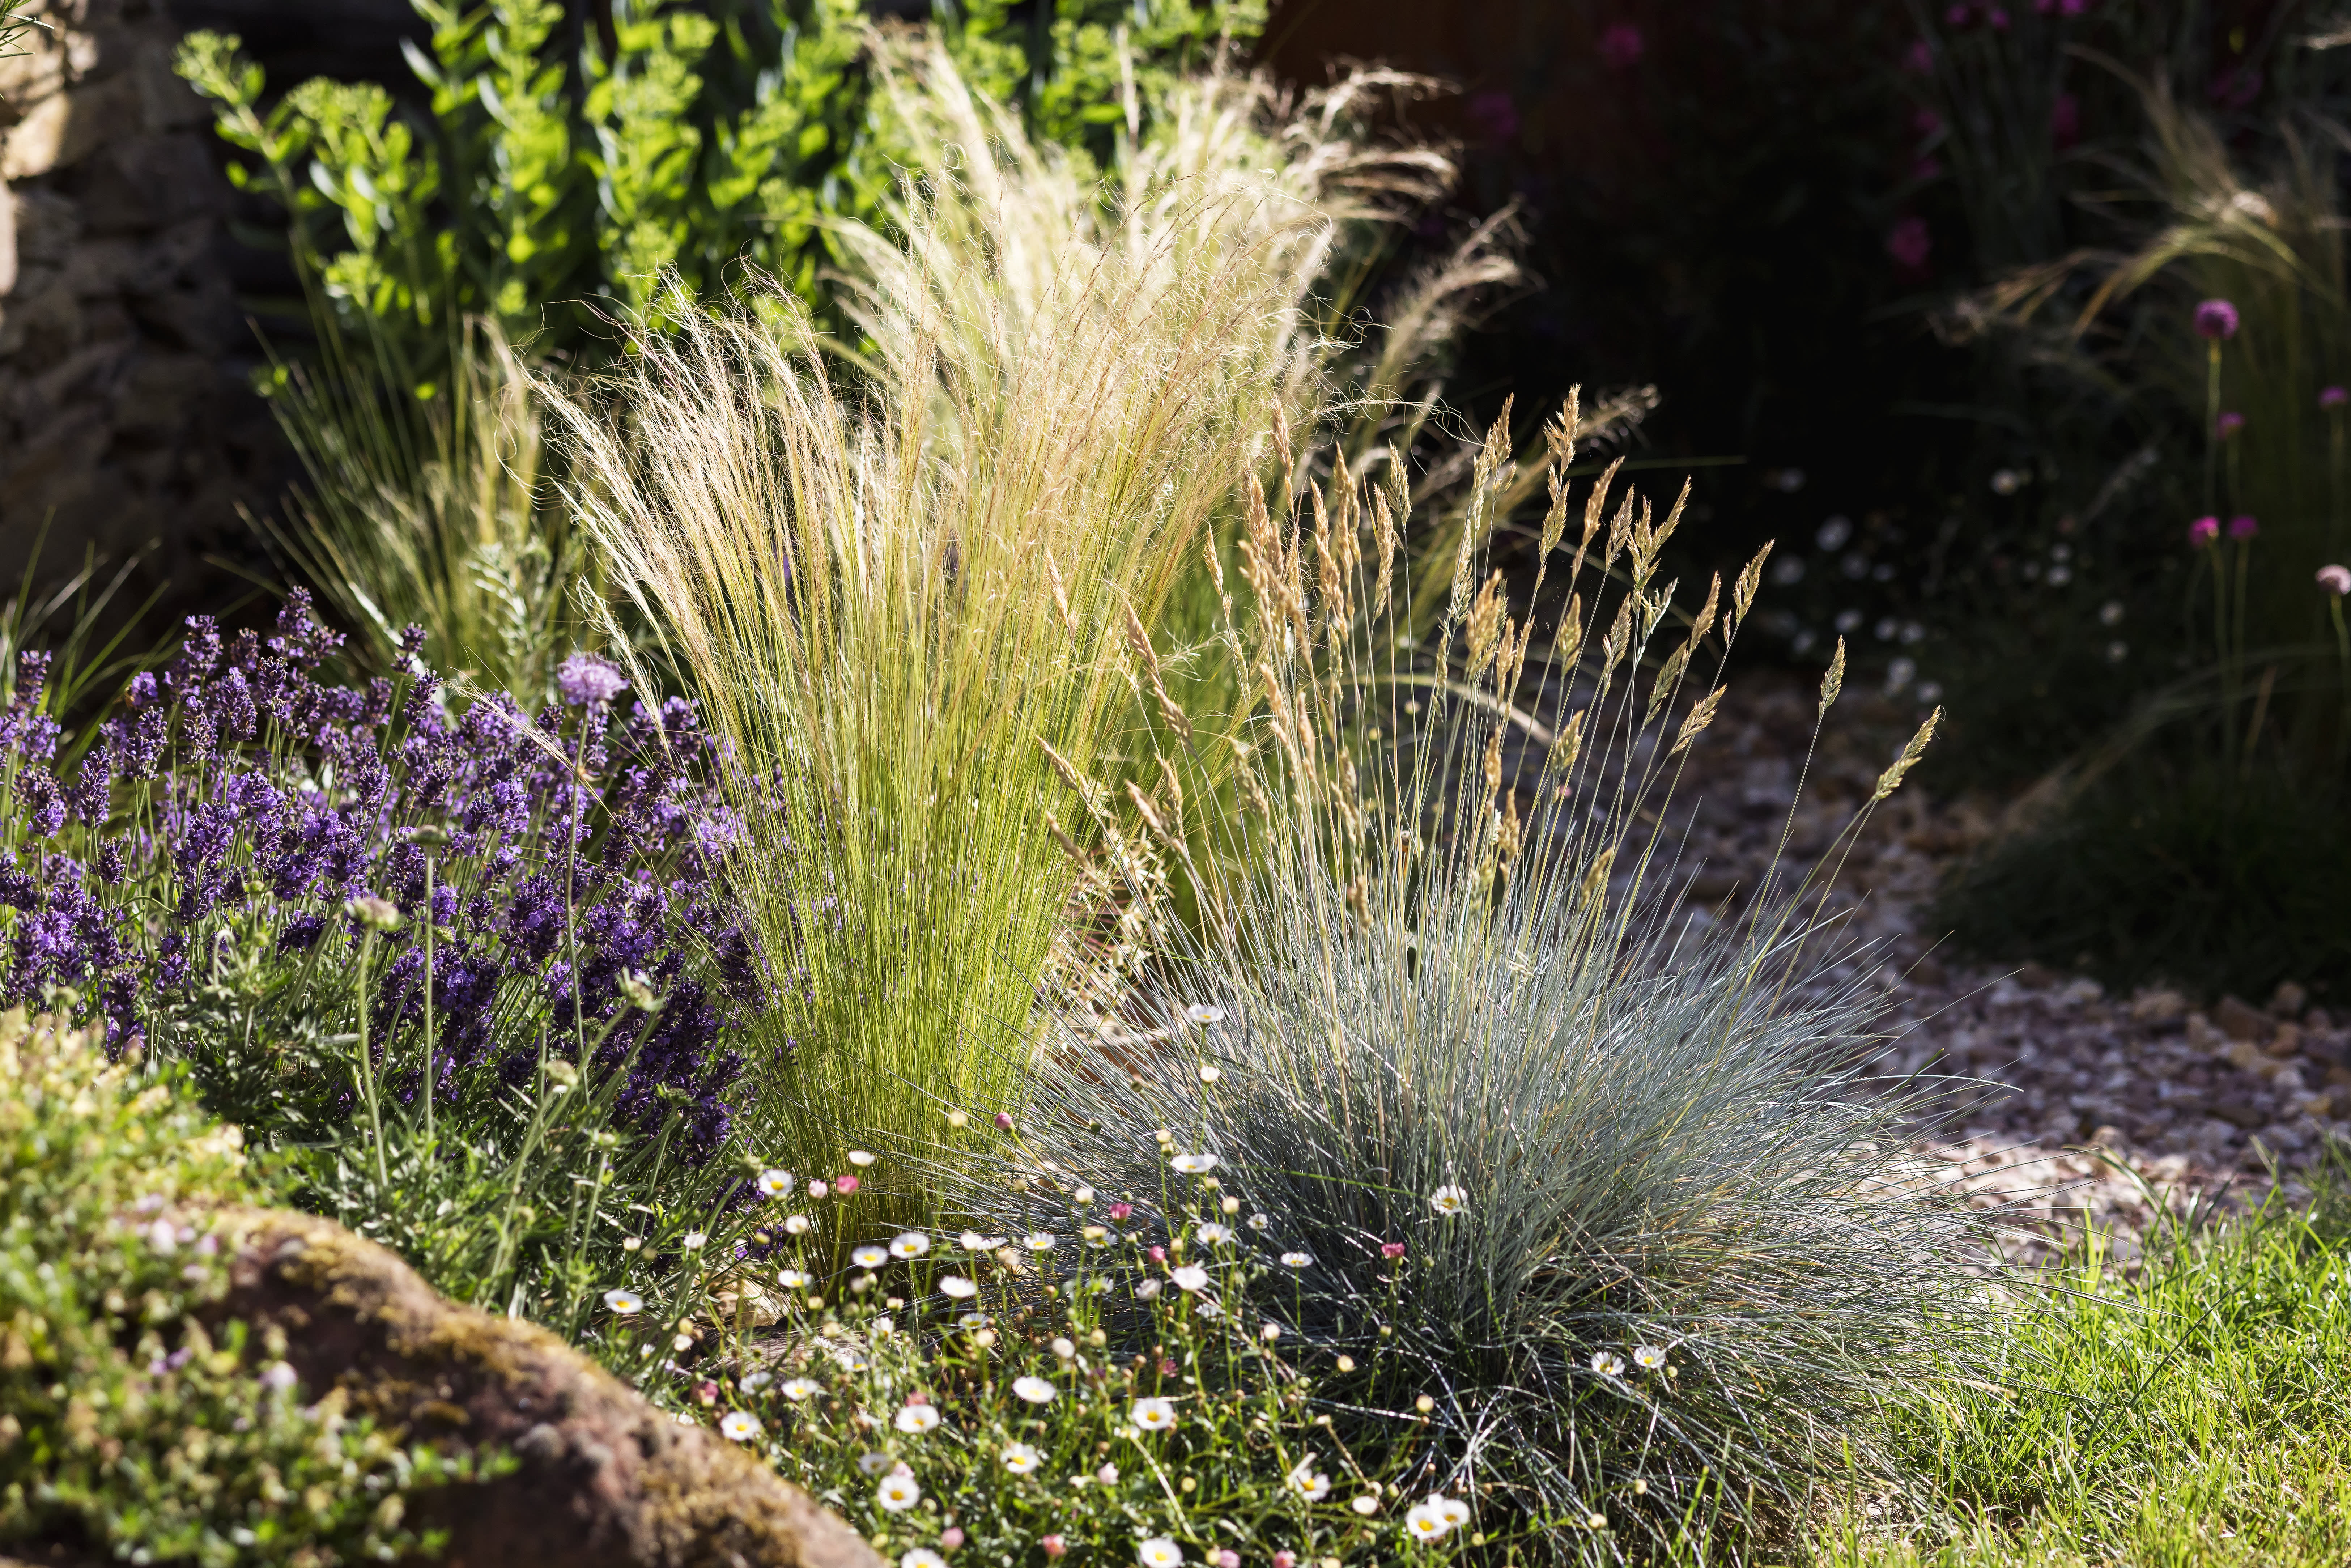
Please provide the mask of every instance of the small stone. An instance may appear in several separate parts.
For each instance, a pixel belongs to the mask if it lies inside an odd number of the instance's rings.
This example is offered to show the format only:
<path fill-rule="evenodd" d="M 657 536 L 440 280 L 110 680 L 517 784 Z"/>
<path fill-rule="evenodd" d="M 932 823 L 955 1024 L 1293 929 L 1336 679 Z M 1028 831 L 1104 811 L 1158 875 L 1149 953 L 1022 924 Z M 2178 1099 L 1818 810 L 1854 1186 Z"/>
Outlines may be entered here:
<path fill-rule="evenodd" d="M 2273 993 L 2269 1004 L 2269 1009 L 2273 1014 L 2284 1019 L 2299 1019 L 2308 1006 L 2308 993 L 2305 988 L 2291 979 L 2281 983 Z"/>
<path fill-rule="evenodd" d="M 2129 1007 L 2130 1017 L 2135 1022 L 2159 1027 L 2170 1025 L 2179 1020 L 2186 1012 L 2186 1000 L 2178 991 L 2168 988 L 2147 988 L 2135 993 Z"/>
<path fill-rule="evenodd" d="M 2242 1041 L 2254 1041 L 2267 1039 L 2275 1029 L 2275 1020 L 2235 996 L 2226 996 L 2213 1011 L 2211 1021 L 2231 1039 Z"/>

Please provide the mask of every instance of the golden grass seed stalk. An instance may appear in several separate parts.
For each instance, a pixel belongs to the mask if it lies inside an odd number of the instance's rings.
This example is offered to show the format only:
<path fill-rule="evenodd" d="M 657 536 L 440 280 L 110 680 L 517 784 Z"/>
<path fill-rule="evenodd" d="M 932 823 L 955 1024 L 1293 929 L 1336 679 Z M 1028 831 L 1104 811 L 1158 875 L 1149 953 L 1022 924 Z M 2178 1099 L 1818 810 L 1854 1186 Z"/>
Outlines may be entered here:
<path fill-rule="evenodd" d="M 1721 660 L 1753 600 L 1756 562 L 1681 614 L 1657 572 L 1680 512 L 1613 492 L 1613 472 L 1588 491 L 1566 586 L 1577 591 L 1544 653 L 1488 580 L 1482 552 L 1460 552 L 1432 652 L 1421 655 L 1310 590 L 1301 541 L 1350 517 L 1368 531 L 1367 570 L 1378 572 L 1376 509 L 1327 492 L 1284 518 L 1252 507 L 1245 556 L 1257 607 L 1233 628 L 1263 687 L 1248 777 L 1259 817 L 1223 826 L 1259 873 L 1232 881 L 1227 911 L 1181 946 L 1147 1003 L 1163 1023 L 1148 1050 L 1069 1019 L 1051 1048 L 1061 1070 L 1033 1074 L 1019 1124 L 1054 1127 L 1065 1168 L 1105 1194 L 1152 1194 L 1176 1171 L 1212 1170 L 1267 1256 L 1308 1258 L 1285 1329 L 1364 1368 L 1360 1387 L 1323 1389 L 1324 1408 L 1374 1444 L 1384 1413 L 1429 1397 L 1452 1441 L 1440 1479 L 1583 1527 L 1547 1537 L 1560 1559 L 1599 1561 L 1671 1540 L 1701 1513 L 1737 1533 L 1794 1519 L 1810 1484 L 1854 1465 L 1884 1479 L 1877 1416 L 1912 1376 L 1973 1346 L 1953 1249 L 1961 1222 L 1902 1184 L 1900 1124 L 1922 1095 L 1874 1082 L 1867 997 L 1823 973 L 1837 949 L 1801 887 L 1761 889 L 1740 918 L 1714 926 L 1683 913 L 1665 812 L 1723 689 L 1693 668 Z M 1547 547 L 1564 549 L 1579 427 L 1572 407 L 1555 427 Z M 1516 485 L 1499 424 L 1477 464 L 1486 505 Z M 1916 763 L 1930 727 L 1886 770 L 1880 798 Z M 983 1175 L 959 1200 L 985 1214 L 992 1183 Z M 1334 650 L 1324 615 L 1350 625 Z"/>
<path fill-rule="evenodd" d="M 891 214 L 901 243 L 844 230 L 857 272 L 849 306 L 865 337 L 853 374 L 828 366 L 796 301 L 770 295 L 731 319 L 679 310 L 674 335 L 643 338 L 601 405 L 549 389 L 579 477 L 573 498 L 623 593 L 643 610 L 737 754 L 739 806 L 749 830 L 736 882 L 789 999 L 772 1019 L 759 1132 L 778 1161 L 818 1167 L 846 1141 L 914 1140 L 935 1129 L 925 1096 L 981 1106 L 1010 1097 L 1021 1037 L 1071 892 L 1056 773 L 1119 778 L 1126 737 L 1165 710 L 1134 670 L 1130 627 L 1152 625 L 1288 407 L 1316 404 L 1318 344 L 1303 309 L 1341 218 L 1369 211 L 1343 189 L 1383 166 L 1265 126 L 1266 89 L 1224 77 L 1181 87 L 1166 139 L 1133 150 L 1108 209 L 1084 170 L 1027 142 L 1008 116 L 971 98 L 944 59 L 908 41 L 876 40 L 888 98 L 932 172 Z"/>

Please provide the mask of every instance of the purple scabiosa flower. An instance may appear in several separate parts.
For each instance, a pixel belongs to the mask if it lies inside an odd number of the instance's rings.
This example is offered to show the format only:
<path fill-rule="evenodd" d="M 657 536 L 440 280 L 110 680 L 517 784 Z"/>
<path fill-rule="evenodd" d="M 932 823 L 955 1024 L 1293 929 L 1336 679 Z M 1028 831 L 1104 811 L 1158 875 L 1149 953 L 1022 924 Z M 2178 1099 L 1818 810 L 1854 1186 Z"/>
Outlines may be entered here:
<path fill-rule="evenodd" d="M 564 660 L 558 672 L 557 684 L 564 703 L 571 706 L 609 705 L 628 685 L 617 667 L 604 659 L 587 653 L 575 653 Z"/>
<path fill-rule="evenodd" d="M 2241 432 L 2246 423 L 2245 416 L 2237 411 L 2223 411 L 2215 417 L 2214 433 L 2217 438 L 2225 441 L 2232 438 Z"/>
<path fill-rule="evenodd" d="M 2196 519 L 2190 524 L 2189 531 L 2191 545 L 2200 548 L 2211 545 L 2219 539 L 2221 532 L 2221 525 L 2218 517 L 2207 516 Z"/>
<path fill-rule="evenodd" d="M 2240 327 L 2239 313 L 2231 302 L 2221 298 L 2210 298 L 2200 302 L 2195 308 L 2193 319 L 2196 332 L 2210 340 L 2220 341 L 2233 338 Z"/>
<path fill-rule="evenodd" d="M 2351 392 L 2340 385 L 2330 385 L 2320 390 L 2317 400 L 2320 409 L 2331 412 L 2341 409 L 2351 401 Z"/>
<path fill-rule="evenodd" d="M 2231 540 L 2238 542 L 2249 541 L 2259 533 L 2258 520 L 2250 514 L 2240 514 L 2231 518 L 2228 527 L 2228 536 Z"/>
<path fill-rule="evenodd" d="M 1925 218 L 1914 215 L 1899 219 L 1888 232 L 1885 244 L 1886 251 L 1904 272 L 1917 274 L 1925 270 L 1932 250 L 1931 234 Z"/>

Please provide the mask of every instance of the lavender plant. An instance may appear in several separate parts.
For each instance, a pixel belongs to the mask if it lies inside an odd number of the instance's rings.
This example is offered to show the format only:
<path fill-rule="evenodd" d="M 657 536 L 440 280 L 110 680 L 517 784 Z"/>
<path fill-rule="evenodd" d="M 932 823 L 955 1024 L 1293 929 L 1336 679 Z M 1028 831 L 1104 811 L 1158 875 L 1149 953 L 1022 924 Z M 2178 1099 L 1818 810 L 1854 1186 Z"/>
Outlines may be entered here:
<path fill-rule="evenodd" d="M 307 1200 L 390 1240 L 420 1213 L 445 1207 L 496 1217 L 456 1241 L 482 1265 L 455 1272 L 505 1298 L 536 1255 L 576 1260 L 588 1227 L 622 1236 L 611 1216 L 520 1196 L 535 1182 L 567 1196 L 549 1137 L 577 1137 L 601 1197 L 640 1202 L 684 1183 L 716 1204 L 714 1158 L 729 1140 L 742 1062 L 725 1030 L 762 1001 L 756 965 L 716 871 L 735 829 L 706 779 L 711 750 L 689 702 L 622 706 L 627 681 L 601 660 L 577 655 L 559 671 L 560 701 L 532 718 L 503 695 L 459 706 L 420 660 L 421 632 L 402 639 L 401 675 L 348 688 L 324 677 L 340 642 L 297 593 L 270 633 L 228 636 L 197 617 L 168 668 L 137 676 L 77 768 L 57 768 L 57 722 L 45 708 L 46 655 L 27 652 L 0 730 L 0 998 L 51 1004 L 102 1024 L 113 1052 L 187 1063 L 211 1106 L 267 1144 L 302 1151 Z"/>

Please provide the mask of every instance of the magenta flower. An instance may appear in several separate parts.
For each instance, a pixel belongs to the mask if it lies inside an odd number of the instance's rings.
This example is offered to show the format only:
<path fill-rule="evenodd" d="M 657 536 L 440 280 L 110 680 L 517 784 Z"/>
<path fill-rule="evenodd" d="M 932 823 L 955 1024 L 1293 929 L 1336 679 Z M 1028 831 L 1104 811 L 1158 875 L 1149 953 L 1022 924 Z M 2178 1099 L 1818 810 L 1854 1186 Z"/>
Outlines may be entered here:
<path fill-rule="evenodd" d="M 2196 307 L 2194 314 L 2194 329 L 2201 337 L 2217 341 L 2232 338 L 2240 328 L 2240 318 L 2236 308 L 2227 299 L 2212 298 L 2201 302 Z"/>
<path fill-rule="evenodd" d="M 2325 591 L 2339 599 L 2351 594 L 2351 569 L 2339 564 L 2332 564 L 2320 568 L 2316 574 L 2317 584 Z"/>
<path fill-rule="evenodd" d="M 2219 539 L 2221 529 L 2220 519 L 2212 516 L 2206 516 L 2198 518 L 2191 523 L 2189 529 L 2191 544 L 2199 548 L 2210 545 Z"/>
<path fill-rule="evenodd" d="M 1646 47 L 1645 36 L 1637 26 L 1628 22 L 1620 22 L 1604 29 L 1599 37 L 1598 47 L 1602 61 L 1613 70 L 1625 70 L 1638 63 L 1645 56 Z"/>
<path fill-rule="evenodd" d="M 1109 1216 L 1114 1222 L 1123 1222 L 1132 1216 L 1134 1209 L 1133 1204 L 1122 1201 L 1110 1206 Z"/>
<path fill-rule="evenodd" d="M 2228 524 L 2228 536 L 2232 541 L 2244 542 L 2255 537 L 2259 530 L 2257 520 L 2252 515 L 2241 514 L 2232 517 Z"/>
<path fill-rule="evenodd" d="M 1011 1131 L 1014 1126 L 1014 1120 L 1008 1112 L 998 1112 L 994 1118 L 996 1125 L 1001 1130 Z"/>
<path fill-rule="evenodd" d="M 2323 410 L 2331 411 L 2342 408 L 2347 402 L 2351 402 L 2351 392 L 2340 385 L 2330 385 L 2321 390 L 2318 395 L 2318 404 Z"/>
<path fill-rule="evenodd" d="M 1915 273 L 1924 270 L 1932 251 L 1931 235 L 1925 219 L 1914 215 L 1901 219 L 1889 231 L 1885 243 L 1887 253 L 1904 270 Z"/>
<path fill-rule="evenodd" d="M 2060 93 L 2053 102 L 2051 113 L 2051 131 L 2053 143 L 2060 149 L 2069 148 L 2079 141 L 2081 133 L 2081 116 L 2079 100 L 2071 93 Z"/>
<path fill-rule="evenodd" d="M 1164 1246 L 1155 1245 L 1147 1249 L 1147 1256 L 1151 1261 L 1156 1263 L 1165 1262 L 1167 1257 L 1167 1251 Z"/>
<path fill-rule="evenodd" d="M 2246 423 L 2245 418 L 2241 413 L 2234 411 L 2223 411 L 2217 416 L 2214 428 L 2216 435 L 2222 440 L 2231 439 L 2241 430 Z"/>
<path fill-rule="evenodd" d="M 1388 1242 L 1382 1245 L 1381 1252 L 1384 1259 L 1391 1260 L 1396 1260 L 1405 1256 L 1406 1249 L 1405 1244 L 1401 1242 Z"/>
<path fill-rule="evenodd" d="M 832 1185 L 836 1193 L 841 1196 L 845 1197 L 854 1194 L 860 1186 L 859 1178 L 852 1175 L 844 1175 L 835 1178 Z"/>
<path fill-rule="evenodd" d="M 1989 25 L 1995 32 L 2005 32 L 2010 25 L 2010 18 L 2006 9 L 1994 5 L 1986 12 L 1986 18 Z"/>

